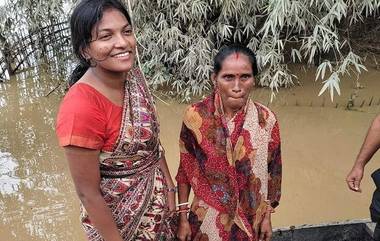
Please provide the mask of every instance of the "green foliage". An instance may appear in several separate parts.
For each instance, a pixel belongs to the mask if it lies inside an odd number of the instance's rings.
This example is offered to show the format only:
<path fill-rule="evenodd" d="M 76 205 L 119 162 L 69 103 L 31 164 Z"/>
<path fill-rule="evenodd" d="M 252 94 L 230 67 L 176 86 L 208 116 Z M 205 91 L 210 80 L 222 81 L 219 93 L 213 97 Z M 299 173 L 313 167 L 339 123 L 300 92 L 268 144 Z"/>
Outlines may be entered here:
<path fill-rule="evenodd" d="M 189 100 L 193 95 L 202 95 L 210 89 L 209 75 L 212 70 L 212 58 L 221 46 L 234 42 L 238 42 L 248 46 L 256 52 L 261 71 L 259 78 L 261 86 L 269 86 L 274 94 L 280 87 L 293 85 L 297 77 L 291 73 L 288 64 L 300 62 L 310 65 L 317 65 L 316 79 L 320 78 L 324 81 L 320 94 L 328 90 L 333 101 L 334 92 L 340 94 L 339 83 L 342 76 L 351 73 L 357 74 L 366 69 L 362 62 L 362 58 L 351 45 L 349 33 L 351 28 L 367 18 L 379 15 L 380 0 L 233 0 L 132 0 L 133 17 L 135 22 L 136 32 L 141 47 L 143 68 L 148 74 L 151 80 L 151 85 L 155 88 L 165 87 L 170 89 L 172 94 L 179 95 L 185 100 Z"/>
<path fill-rule="evenodd" d="M 2 33 L 9 38 L 25 35 L 38 29 L 67 19 L 66 9 L 72 4 L 72 1 L 60 0 L 41 1 L 39 0 L 5 0 L 5 6 L 0 7 L 0 11 L 4 13 L 0 15 L 0 28 L 3 30 Z M 12 40 L 9 40 L 9 44 L 12 44 Z"/>
<path fill-rule="evenodd" d="M 7 79 L 7 73 L 9 74 L 24 68 L 35 66 L 43 62 L 50 62 L 50 67 L 57 66 L 57 69 L 64 69 L 65 65 L 69 64 L 67 56 L 71 51 L 64 51 L 70 48 L 70 42 L 67 36 L 69 31 L 65 31 L 65 22 L 62 26 L 58 23 L 67 21 L 67 13 L 72 2 L 64 0 L 43 1 L 37 0 L 6 0 L 4 5 L 0 6 L 0 58 L 2 62 L 0 62 L 0 78 Z"/>
<path fill-rule="evenodd" d="M 124 0 L 126 4 L 131 5 L 132 13 L 141 55 L 142 68 L 149 78 L 151 86 L 155 89 L 165 90 L 169 95 L 178 96 L 184 101 L 190 100 L 193 96 L 206 94 L 211 88 L 210 75 L 212 68 L 212 58 L 223 45 L 238 42 L 248 46 L 257 54 L 260 71 L 259 81 L 262 86 L 267 86 L 272 90 L 273 98 L 280 87 L 288 87 L 297 83 L 297 77 L 290 70 L 289 63 L 301 63 L 311 66 L 316 66 L 316 80 L 322 79 L 321 95 L 328 90 L 332 101 L 335 93 L 340 94 L 339 84 L 343 75 L 350 74 L 358 75 L 366 69 L 362 62 L 366 55 L 357 47 L 362 45 L 362 36 L 367 34 L 361 27 L 371 19 L 376 20 L 379 16 L 380 0 L 207 0 Z M 24 35 L 44 26 L 67 19 L 67 12 L 75 0 L 53 0 L 49 1 L 33 0 L 7 0 L 7 5 L 0 8 L 0 48 L 4 39 L 12 44 L 13 36 Z M 360 39 L 357 32 L 361 33 Z"/>

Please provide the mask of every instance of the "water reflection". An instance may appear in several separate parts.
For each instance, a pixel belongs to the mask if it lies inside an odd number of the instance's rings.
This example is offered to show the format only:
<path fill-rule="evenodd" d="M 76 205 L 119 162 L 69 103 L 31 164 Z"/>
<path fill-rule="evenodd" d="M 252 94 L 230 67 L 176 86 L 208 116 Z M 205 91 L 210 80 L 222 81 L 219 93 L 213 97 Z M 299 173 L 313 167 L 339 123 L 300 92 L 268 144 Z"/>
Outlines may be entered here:
<path fill-rule="evenodd" d="M 65 162 L 62 157 L 62 153 L 57 146 L 54 129 L 56 110 L 65 88 L 64 84 L 60 85 L 59 74 L 51 68 L 36 67 L 29 69 L 4 83 L 0 84 L 0 131 L 0 236 L 2 241 L 15 240 L 78 240 L 82 235 L 78 219 L 78 207 L 73 205 L 77 203 L 71 181 Z M 46 98 L 48 93 L 58 86 L 60 87 Z"/>
<path fill-rule="evenodd" d="M 18 164 L 16 160 L 12 157 L 10 153 L 4 153 L 0 152 L 0 194 L 2 195 L 11 194 L 17 192 L 19 189 L 20 179 L 16 176 L 15 175 L 15 170 L 18 166 Z"/>

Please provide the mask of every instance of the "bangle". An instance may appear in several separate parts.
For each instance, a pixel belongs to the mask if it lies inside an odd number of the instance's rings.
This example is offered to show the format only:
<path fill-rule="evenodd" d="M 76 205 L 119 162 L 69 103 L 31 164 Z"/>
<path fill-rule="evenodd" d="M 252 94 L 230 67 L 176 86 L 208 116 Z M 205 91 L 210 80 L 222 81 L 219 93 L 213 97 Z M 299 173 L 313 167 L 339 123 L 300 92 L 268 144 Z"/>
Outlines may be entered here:
<path fill-rule="evenodd" d="M 178 207 L 178 210 L 189 210 L 191 209 L 187 206 L 183 207 L 185 206 L 180 206 L 182 207 Z"/>
<path fill-rule="evenodd" d="M 169 192 L 173 192 L 176 193 L 177 191 L 177 187 L 172 187 L 174 188 L 167 188 L 168 193 Z"/>
<path fill-rule="evenodd" d="M 180 213 L 188 213 L 189 211 L 189 209 L 185 209 L 183 210 L 178 210 L 175 212 Z"/>
<path fill-rule="evenodd" d="M 177 204 L 176 207 L 181 207 L 182 206 L 189 205 L 189 202 L 185 202 L 183 203 Z"/>

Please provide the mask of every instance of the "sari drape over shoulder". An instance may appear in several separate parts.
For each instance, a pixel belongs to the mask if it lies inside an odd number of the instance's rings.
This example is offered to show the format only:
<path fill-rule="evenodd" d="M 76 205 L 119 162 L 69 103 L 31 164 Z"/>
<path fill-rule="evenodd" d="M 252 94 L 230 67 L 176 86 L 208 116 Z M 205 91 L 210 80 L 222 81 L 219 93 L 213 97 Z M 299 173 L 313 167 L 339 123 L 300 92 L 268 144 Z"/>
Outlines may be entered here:
<path fill-rule="evenodd" d="M 77 109 L 78 103 L 71 105 L 73 99 L 67 98 L 63 101 L 57 123 L 57 133 L 61 146 L 72 145 L 101 150 L 99 160 L 99 165 L 101 177 L 100 188 L 103 196 L 112 213 L 123 240 L 172 240 L 174 235 L 167 222 L 169 213 L 167 202 L 167 187 L 164 175 L 159 166 L 159 160 L 163 151 L 159 139 L 159 127 L 154 104 L 143 77 L 139 69 L 135 69 L 130 71 L 125 84 L 125 91 L 123 105 L 119 114 L 109 112 L 109 107 L 104 102 L 104 96 L 93 98 L 87 101 L 89 105 L 93 105 L 90 109 L 95 109 L 99 116 L 89 112 L 82 114 L 87 108 Z M 81 205 L 81 220 L 89 240 L 93 241 L 103 240 L 97 230 L 93 225 L 84 207 Z M 75 124 L 76 113 L 80 116 L 87 115 L 87 123 L 98 125 L 99 130 L 95 126 L 89 127 L 84 126 L 72 128 Z M 116 122 L 116 127 L 108 121 L 115 119 L 115 115 L 121 115 L 121 121 Z M 113 145 L 106 145 L 110 139 L 113 139 Z M 83 128 L 88 131 L 72 131 Z M 99 143 L 92 145 L 86 143 Z M 82 141 L 89 139 L 94 141 Z"/>
<path fill-rule="evenodd" d="M 275 115 L 264 105 L 248 100 L 244 109 L 240 111 L 228 122 L 224 116 L 222 103 L 218 93 L 214 93 L 204 100 L 189 107 L 185 113 L 180 138 L 180 164 L 176 178 L 178 183 L 190 184 L 193 189 L 195 195 L 189 216 L 189 221 L 192 227 L 193 240 L 213 240 L 218 241 L 235 240 L 258 240 L 259 227 L 266 211 L 269 206 L 276 207 L 279 203 L 281 192 L 281 176 L 282 172 L 279 127 Z"/>

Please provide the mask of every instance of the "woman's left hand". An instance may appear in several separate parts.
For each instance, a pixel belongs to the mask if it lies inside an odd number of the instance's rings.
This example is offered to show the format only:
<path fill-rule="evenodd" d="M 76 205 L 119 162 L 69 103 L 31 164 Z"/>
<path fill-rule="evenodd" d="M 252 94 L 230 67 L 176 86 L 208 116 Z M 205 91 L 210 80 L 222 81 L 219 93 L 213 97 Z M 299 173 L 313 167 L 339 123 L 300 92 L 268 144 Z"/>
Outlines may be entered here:
<path fill-rule="evenodd" d="M 271 218 L 266 215 L 263 220 L 260 227 L 260 232 L 259 241 L 270 241 L 272 236 L 272 231 Z"/>

